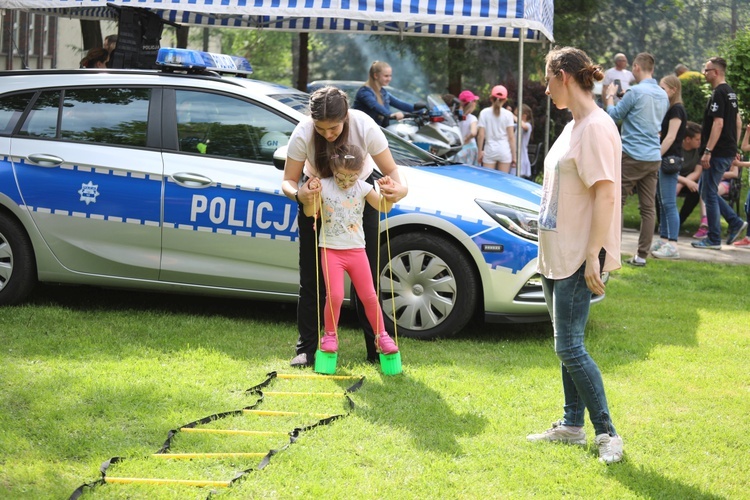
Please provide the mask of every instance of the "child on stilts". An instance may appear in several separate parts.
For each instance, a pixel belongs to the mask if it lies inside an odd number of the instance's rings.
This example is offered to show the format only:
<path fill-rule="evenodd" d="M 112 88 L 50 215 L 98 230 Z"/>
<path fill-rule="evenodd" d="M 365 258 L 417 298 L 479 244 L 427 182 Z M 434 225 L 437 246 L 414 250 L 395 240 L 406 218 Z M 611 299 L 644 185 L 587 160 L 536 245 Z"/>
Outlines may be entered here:
<path fill-rule="evenodd" d="M 368 320 L 375 334 L 376 347 L 384 354 L 395 354 L 399 348 L 385 330 L 383 315 L 372 279 L 369 262 L 365 250 L 365 241 L 363 227 L 363 214 L 365 201 L 379 211 L 389 212 L 394 204 L 385 199 L 370 184 L 358 179 L 366 159 L 363 150 L 356 145 L 344 144 L 331 154 L 331 169 L 334 176 L 321 179 L 314 177 L 308 180 L 308 189 L 320 192 L 320 202 L 304 205 L 304 214 L 309 217 L 320 216 L 322 220 L 319 244 L 323 274 L 326 285 L 326 300 L 324 312 L 324 335 L 320 343 L 320 351 L 334 353 L 338 350 L 337 326 L 344 297 L 344 271 L 349 275 L 358 295 L 363 303 Z M 393 181 L 387 175 L 377 180 L 379 187 L 393 186 Z"/>

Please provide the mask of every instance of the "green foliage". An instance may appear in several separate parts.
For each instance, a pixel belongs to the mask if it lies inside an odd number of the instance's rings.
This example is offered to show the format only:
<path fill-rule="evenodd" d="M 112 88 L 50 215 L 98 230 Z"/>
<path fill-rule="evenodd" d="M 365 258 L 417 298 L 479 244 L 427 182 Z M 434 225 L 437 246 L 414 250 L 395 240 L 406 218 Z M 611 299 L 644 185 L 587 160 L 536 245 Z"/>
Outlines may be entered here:
<path fill-rule="evenodd" d="M 732 30 L 747 28 L 750 22 L 750 2 L 737 0 L 730 2 L 723 0 L 602 0 L 593 4 L 587 0 L 557 0 L 555 4 L 555 18 L 554 31 L 556 43 L 560 45 L 571 45 L 584 49 L 597 63 L 610 67 L 613 55 L 618 52 L 625 52 L 631 62 L 637 53 L 645 51 L 652 53 L 656 59 L 656 78 L 670 73 L 679 62 L 693 69 L 700 68 L 707 58 L 719 54 L 722 42 L 732 36 Z"/>
<path fill-rule="evenodd" d="M 253 78 L 260 80 L 269 81 L 293 87 L 292 40 L 298 34 L 292 33 L 256 30 L 222 29 L 223 30 L 211 30 L 220 34 L 223 53 L 237 55 L 245 57 L 250 61 L 253 69 Z"/>
<path fill-rule="evenodd" d="M 688 120 L 701 124 L 708 99 L 711 93 L 710 85 L 706 81 L 702 74 L 693 73 L 687 77 L 679 77 L 682 84 L 682 94 L 683 104 L 687 112 Z"/>
<path fill-rule="evenodd" d="M 730 40 L 723 46 L 722 53 L 728 63 L 726 78 L 730 86 L 735 90 L 738 95 L 740 109 L 745 119 L 750 118 L 750 28 L 737 34 L 735 38 Z"/>

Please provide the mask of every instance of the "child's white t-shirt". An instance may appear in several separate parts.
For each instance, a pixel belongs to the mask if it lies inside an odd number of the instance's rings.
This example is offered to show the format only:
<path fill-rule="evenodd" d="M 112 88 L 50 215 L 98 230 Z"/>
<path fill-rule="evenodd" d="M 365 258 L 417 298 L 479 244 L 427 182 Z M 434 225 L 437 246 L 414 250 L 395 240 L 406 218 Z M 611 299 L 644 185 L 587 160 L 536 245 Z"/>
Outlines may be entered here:
<path fill-rule="evenodd" d="M 322 178 L 321 182 L 322 206 L 321 213 L 322 233 L 318 240 L 320 248 L 339 249 L 365 248 L 365 239 L 363 227 L 363 218 L 364 206 L 366 202 L 365 198 L 374 187 L 363 180 L 358 180 L 351 188 L 344 190 L 337 186 L 334 178 Z"/>

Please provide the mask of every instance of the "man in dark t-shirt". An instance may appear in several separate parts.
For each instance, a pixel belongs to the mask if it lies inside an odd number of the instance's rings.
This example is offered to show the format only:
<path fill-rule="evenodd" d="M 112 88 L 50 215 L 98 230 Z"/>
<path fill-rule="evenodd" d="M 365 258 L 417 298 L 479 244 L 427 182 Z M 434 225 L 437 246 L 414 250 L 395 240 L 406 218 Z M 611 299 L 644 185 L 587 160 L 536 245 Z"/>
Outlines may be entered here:
<path fill-rule="evenodd" d="M 726 61 L 719 57 L 713 57 L 705 63 L 703 72 L 707 81 L 712 87 L 713 91 L 706 108 L 702 125 L 701 144 L 702 155 L 700 162 L 703 168 L 700 184 L 701 197 L 706 206 L 708 233 L 705 239 L 692 243 L 692 247 L 721 250 L 721 232 L 720 217 L 724 217 L 729 226 L 727 244 L 731 244 L 747 226 L 747 222 L 741 220 L 728 204 L 717 193 L 718 185 L 723 175 L 730 167 L 737 153 L 737 131 L 741 127 L 736 92 L 725 82 Z"/>

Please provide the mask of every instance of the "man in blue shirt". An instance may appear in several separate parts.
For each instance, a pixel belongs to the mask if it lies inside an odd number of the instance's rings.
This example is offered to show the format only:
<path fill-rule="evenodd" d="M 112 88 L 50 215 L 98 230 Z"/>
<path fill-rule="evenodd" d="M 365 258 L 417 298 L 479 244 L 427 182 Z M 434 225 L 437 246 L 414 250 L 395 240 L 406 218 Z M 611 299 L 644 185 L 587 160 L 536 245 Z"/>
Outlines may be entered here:
<path fill-rule="evenodd" d="M 661 156 L 659 135 L 662 121 L 668 109 L 669 101 L 667 94 L 653 77 L 655 62 L 654 57 L 648 53 L 639 53 L 633 61 L 633 74 L 637 83 L 629 89 L 618 103 L 614 106 L 614 95 L 617 89 L 613 83 L 604 90 L 604 102 L 607 113 L 616 121 L 621 121 L 622 152 L 622 190 L 621 199 L 624 207 L 628 196 L 637 188 L 641 221 L 637 253 L 628 263 L 637 266 L 645 266 L 652 242 L 656 219 L 655 200 Z"/>

